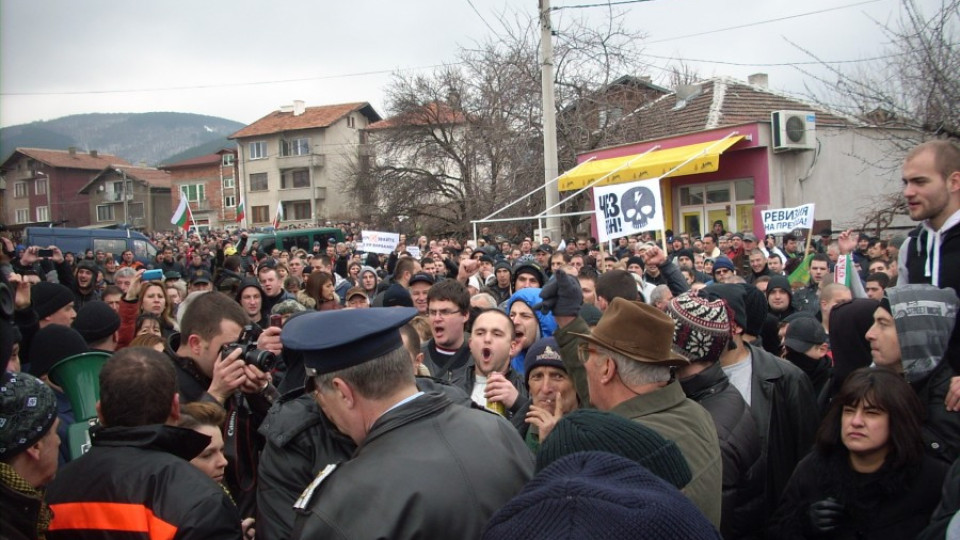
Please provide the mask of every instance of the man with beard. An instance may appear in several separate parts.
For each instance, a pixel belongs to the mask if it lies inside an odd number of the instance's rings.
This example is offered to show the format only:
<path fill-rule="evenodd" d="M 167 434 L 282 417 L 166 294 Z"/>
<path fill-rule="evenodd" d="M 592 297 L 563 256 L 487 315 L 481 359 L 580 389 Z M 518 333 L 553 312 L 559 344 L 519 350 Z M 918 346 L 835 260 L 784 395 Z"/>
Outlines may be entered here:
<path fill-rule="evenodd" d="M 69 285 L 75 297 L 75 309 L 78 310 L 89 301 L 100 300 L 100 294 L 97 288 L 97 276 L 100 269 L 93 261 L 83 260 L 78 263 L 74 276 L 73 282 Z"/>
<path fill-rule="evenodd" d="M 164 246 L 162 253 L 162 258 L 159 267 L 163 271 L 165 276 L 169 272 L 178 272 L 181 276 L 186 274 L 186 270 L 181 262 L 175 261 L 172 248 L 169 246 Z"/>

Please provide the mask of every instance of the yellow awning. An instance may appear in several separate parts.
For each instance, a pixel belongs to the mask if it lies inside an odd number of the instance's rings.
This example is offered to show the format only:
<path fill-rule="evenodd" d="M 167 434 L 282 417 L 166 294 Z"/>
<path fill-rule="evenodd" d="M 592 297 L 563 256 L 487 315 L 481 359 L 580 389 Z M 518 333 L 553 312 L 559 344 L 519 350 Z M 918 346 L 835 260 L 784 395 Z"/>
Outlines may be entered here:
<path fill-rule="evenodd" d="M 679 176 L 718 171 L 720 154 L 742 139 L 743 134 L 722 140 L 718 140 L 651 152 L 638 158 L 637 154 L 589 162 L 561 177 L 558 181 L 559 191 L 569 191 L 583 188 L 595 180 L 617 169 L 634 158 L 633 162 L 594 185 L 595 187 L 623 183 L 660 177 L 685 161 L 691 160 L 670 176 Z"/>

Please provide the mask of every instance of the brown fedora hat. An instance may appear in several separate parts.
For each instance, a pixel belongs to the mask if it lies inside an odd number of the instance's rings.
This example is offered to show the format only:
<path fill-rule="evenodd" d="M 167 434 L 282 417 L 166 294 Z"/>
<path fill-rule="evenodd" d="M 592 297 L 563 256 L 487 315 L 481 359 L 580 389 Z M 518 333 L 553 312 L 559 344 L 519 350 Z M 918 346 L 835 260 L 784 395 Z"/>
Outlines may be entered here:
<path fill-rule="evenodd" d="M 621 354 L 630 359 L 649 364 L 664 366 L 683 366 L 689 364 L 689 360 L 672 351 L 674 322 L 668 315 L 645 303 L 626 300 L 622 298 L 615 298 L 610 304 L 591 334 L 570 333 L 587 341 Z"/>

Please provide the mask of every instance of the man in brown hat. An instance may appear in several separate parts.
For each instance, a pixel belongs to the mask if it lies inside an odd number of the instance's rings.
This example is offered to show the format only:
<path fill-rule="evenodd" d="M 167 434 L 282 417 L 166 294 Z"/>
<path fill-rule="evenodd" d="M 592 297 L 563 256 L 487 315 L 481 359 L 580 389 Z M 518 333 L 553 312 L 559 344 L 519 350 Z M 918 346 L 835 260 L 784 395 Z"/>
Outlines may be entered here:
<path fill-rule="evenodd" d="M 556 280 L 541 292 L 544 307 L 552 311 L 563 332 L 557 333 L 564 365 L 586 379 L 586 389 L 578 383 L 577 388 L 581 403 L 589 402 L 598 409 L 615 413 L 646 425 L 677 444 L 689 465 L 694 478 L 682 490 L 716 527 L 720 527 L 721 505 L 722 466 L 717 432 L 710 415 L 703 407 L 686 397 L 678 381 L 673 377 L 672 368 L 687 365 L 690 361 L 672 351 L 673 321 L 668 315 L 645 303 L 614 298 L 591 334 L 573 306 L 583 299 L 576 278 L 559 271 Z M 579 359 L 569 358 L 571 348 L 563 345 L 571 336 L 580 342 L 577 349 Z M 571 372 L 576 382 L 579 375 Z"/>

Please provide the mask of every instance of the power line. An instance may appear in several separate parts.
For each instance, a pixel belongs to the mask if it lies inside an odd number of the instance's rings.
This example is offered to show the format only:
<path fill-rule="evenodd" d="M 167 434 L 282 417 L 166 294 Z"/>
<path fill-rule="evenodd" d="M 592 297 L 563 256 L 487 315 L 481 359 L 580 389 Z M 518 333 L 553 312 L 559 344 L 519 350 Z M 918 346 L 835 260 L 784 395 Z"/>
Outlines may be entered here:
<path fill-rule="evenodd" d="M 880 0 L 867 0 L 865 1 L 843 5 L 830 8 L 764 20 L 711 30 L 690 34 L 669 37 L 645 42 L 645 45 L 660 43 L 723 32 L 731 30 L 741 29 L 769 23 L 776 22 L 835 11 L 852 7 L 879 2 Z"/>
<path fill-rule="evenodd" d="M 497 33 L 485 19 L 473 3 L 472 0 L 466 0 L 469 6 L 480 19 L 489 30 L 490 30 L 496 37 Z"/>
<path fill-rule="evenodd" d="M 618 1 L 592 4 L 586 4 L 563 6 L 551 7 L 551 11 L 557 11 L 567 9 L 581 9 L 599 7 L 606 7 L 647 2 L 654 1 L 652 0 L 622 0 Z"/>
<path fill-rule="evenodd" d="M 55 92 L 2 92 L 0 96 L 84 95 L 99 94 L 142 93 L 151 92 L 192 90 L 241 87 L 315 81 L 386 74 L 436 68 L 459 64 L 459 62 L 444 64 L 439 64 L 387 70 L 379 70 L 303 78 L 232 83 L 167 87 L 114 90 L 90 90 Z"/>

